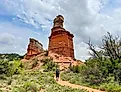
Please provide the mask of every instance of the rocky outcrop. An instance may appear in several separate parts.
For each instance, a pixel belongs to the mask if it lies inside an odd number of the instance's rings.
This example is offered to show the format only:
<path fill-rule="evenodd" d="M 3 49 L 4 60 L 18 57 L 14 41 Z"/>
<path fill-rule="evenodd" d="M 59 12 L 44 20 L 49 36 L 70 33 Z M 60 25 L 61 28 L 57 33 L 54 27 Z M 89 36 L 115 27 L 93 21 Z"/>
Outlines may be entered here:
<path fill-rule="evenodd" d="M 51 53 L 49 57 L 53 59 L 53 61 L 59 65 L 60 67 L 60 69 L 62 69 L 66 68 L 70 66 L 73 66 L 74 64 L 74 66 L 82 64 L 85 64 L 83 62 L 79 60 L 75 60 L 70 57 L 65 57 L 61 55 L 55 53 Z"/>
<path fill-rule="evenodd" d="M 38 55 L 44 52 L 43 45 L 36 40 L 32 38 L 30 38 L 30 41 L 27 49 L 27 53 L 25 55 L 24 59 L 28 59 L 33 58 L 33 57 Z"/>
<path fill-rule="evenodd" d="M 69 67 L 71 65 L 77 65 L 81 63 L 80 61 L 74 60 L 74 53 L 73 38 L 74 37 L 73 34 L 72 34 L 68 31 L 63 28 L 63 24 L 64 20 L 63 16 L 59 15 L 54 19 L 53 29 L 52 27 L 51 32 L 51 34 L 49 38 L 49 44 L 47 54 L 43 49 L 43 45 L 36 40 L 31 38 L 30 37 L 30 42 L 28 46 L 27 52 L 24 58 L 25 59 L 33 61 L 35 58 L 38 61 L 40 61 L 45 58 L 48 58 L 53 59 L 54 62 L 59 64 L 61 68 L 65 67 Z M 24 59 L 23 61 L 25 61 Z"/>
<path fill-rule="evenodd" d="M 54 19 L 54 24 L 52 29 L 51 30 L 51 34 L 49 38 L 49 44 L 48 49 L 49 55 L 52 53 L 56 53 L 65 57 L 69 57 L 73 59 L 74 59 L 74 51 L 73 40 L 73 36 L 74 38 L 73 34 L 72 34 L 68 31 L 67 31 L 63 28 L 63 24 L 64 20 L 63 16 L 59 15 Z"/>

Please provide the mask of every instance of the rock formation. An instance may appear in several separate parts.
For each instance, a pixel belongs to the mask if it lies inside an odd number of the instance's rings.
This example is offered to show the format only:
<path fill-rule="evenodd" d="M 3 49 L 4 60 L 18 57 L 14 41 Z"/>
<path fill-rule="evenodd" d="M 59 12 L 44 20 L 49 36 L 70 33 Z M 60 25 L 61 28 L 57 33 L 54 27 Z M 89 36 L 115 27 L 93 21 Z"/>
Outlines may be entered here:
<path fill-rule="evenodd" d="M 53 21 L 54 24 L 52 29 L 51 30 L 51 34 L 49 38 L 49 44 L 48 49 L 49 55 L 50 57 L 51 53 L 56 53 L 65 57 L 72 57 L 70 58 L 74 59 L 74 53 L 73 40 L 73 36 L 74 38 L 73 34 L 72 34 L 68 31 L 67 31 L 63 28 L 63 24 L 64 20 L 63 16 L 59 15 L 54 19 L 54 23 Z"/>
<path fill-rule="evenodd" d="M 43 47 L 43 45 L 36 40 L 32 38 L 30 38 L 30 42 L 27 49 L 27 52 L 24 58 L 27 59 L 29 59 L 33 57 L 38 55 L 39 54 L 43 53 L 44 52 Z"/>
<path fill-rule="evenodd" d="M 63 68 L 64 67 L 69 67 L 71 63 L 71 65 L 76 65 L 80 64 L 80 61 L 74 60 L 74 53 L 73 38 L 74 37 L 73 34 L 72 34 L 68 31 L 63 28 L 63 24 L 64 20 L 63 16 L 59 15 L 54 19 L 53 29 L 52 27 L 51 32 L 51 34 L 49 38 L 49 43 L 47 56 L 46 53 L 43 49 L 43 45 L 36 40 L 31 38 L 30 37 L 30 42 L 28 46 L 27 52 L 24 58 L 25 59 L 31 60 L 35 59 L 39 61 L 40 61 L 46 57 L 47 58 L 49 58 L 54 59 L 52 60 Z"/>

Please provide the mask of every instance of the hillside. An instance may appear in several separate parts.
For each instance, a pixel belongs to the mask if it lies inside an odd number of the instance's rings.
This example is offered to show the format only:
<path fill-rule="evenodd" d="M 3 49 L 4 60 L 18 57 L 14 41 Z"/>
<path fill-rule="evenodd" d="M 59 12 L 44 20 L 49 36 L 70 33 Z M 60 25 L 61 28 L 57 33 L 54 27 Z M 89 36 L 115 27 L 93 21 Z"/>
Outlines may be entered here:
<path fill-rule="evenodd" d="M 2 71 L 1 69 L 0 73 L 1 71 L 2 75 L 0 75 L 0 92 L 86 92 L 86 91 L 79 89 L 74 89 L 70 87 L 62 86 L 56 83 L 56 81 L 54 79 L 54 70 L 51 70 L 56 66 L 50 66 L 51 64 L 50 65 L 46 64 L 42 67 L 38 69 L 40 70 L 27 69 L 23 66 L 27 63 L 22 64 L 20 61 L 12 61 L 12 63 L 8 62 L 4 62 L 4 63 L 0 61 L 0 66 L 2 67 Z M 44 73 L 43 69 L 46 69 L 46 67 L 47 65 L 51 67 L 51 68 L 48 69 L 50 71 L 45 71 Z M 9 66 L 7 65 L 12 64 Z"/>
<path fill-rule="evenodd" d="M 4 60 L 13 61 L 14 59 L 19 60 L 17 59 L 22 59 L 24 57 L 20 55 L 15 53 L 7 54 L 8 53 L 4 54 L 0 54 L 0 60 Z"/>

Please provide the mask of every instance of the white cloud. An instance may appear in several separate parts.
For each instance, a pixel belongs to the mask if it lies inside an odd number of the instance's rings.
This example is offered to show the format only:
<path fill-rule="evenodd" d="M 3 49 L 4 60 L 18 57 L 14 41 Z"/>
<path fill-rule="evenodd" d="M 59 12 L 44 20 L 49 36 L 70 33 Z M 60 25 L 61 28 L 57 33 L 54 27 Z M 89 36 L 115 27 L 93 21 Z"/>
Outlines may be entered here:
<path fill-rule="evenodd" d="M 47 39 L 44 39 L 48 37 L 44 36 L 42 35 L 44 34 L 39 33 L 41 34 L 38 34 L 32 30 L 31 29 L 22 27 L 16 26 L 10 23 L 4 22 L 5 23 L 0 23 L 0 53 L 17 53 L 22 54 L 22 55 L 26 53 L 28 42 L 29 44 L 29 38 L 34 38 L 38 40 L 43 44 L 46 46 Z"/>
<path fill-rule="evenodd" d="M 13 45 L 15 43 L 13 42 L 15 38 L 13 35 L 7 33 L 4 33 L 0 34 L 0 45 Z"/>
<path fill-rule="evenodd" d="M 79 43 L 81 44 L 76 44 L 75 47 L 75 53 L 76 51 L 75 55 L 79 57 L 76 58 L 79 59 L 85 60 L 90 57 L 89 52 L 88 54 L 89 50 L 86 49 L 88 49 L 88 45 L 83 42 Z"/>

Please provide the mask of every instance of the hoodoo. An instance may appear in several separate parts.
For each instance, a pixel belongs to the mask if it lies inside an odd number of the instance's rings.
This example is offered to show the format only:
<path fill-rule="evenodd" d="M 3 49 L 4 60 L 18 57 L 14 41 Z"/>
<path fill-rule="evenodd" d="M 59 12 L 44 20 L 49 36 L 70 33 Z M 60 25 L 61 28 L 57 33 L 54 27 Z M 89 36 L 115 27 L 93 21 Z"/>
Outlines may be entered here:
<path fill-rule="evenodd" d="M 49 56 L 51 53 L 55 53 L 61 55 L 65 57 L 72 57 L 70 58 L 74 59 L 74 53 L 73 38 L 75 36 L 68 31 L 63 28 L 64 17 L 62 15 L 58 15 L 54 20 L 53 28 L 51 30 L 51 34 L 49 38 L 49 44 L 48 48 Z"/>
<path fill-rule="evenodd" d="M 45 58 L 53 59 L 53 63 L 54 62 L 61 66 L 59 67 L 62 69 L 70 66 L 71 65 L 78 65 L 82 63 L 82 62 L 79 61 L 75 59 L 74 54 L 74 50 L 73 39 L 74 35 L 72 34 L 63 27 L 64 19 L 65 18 L 61 15 L 60 15 L 56 16 L 56 17 L 53 22 L 53 26 L 51 30 L 51 33 L 49 37 L 49 42 L 47 55 L 44 54 L 47 52 L 43 49 L 43 45 L 36 40 L 32 38 L 30 38 L 30 41 L 27 49 L 27 53 L 25 55 L 24 59 L 28 59 L 26 60 L 32 59 L 30 60 L 35 59 L 40 61 Z"/>

